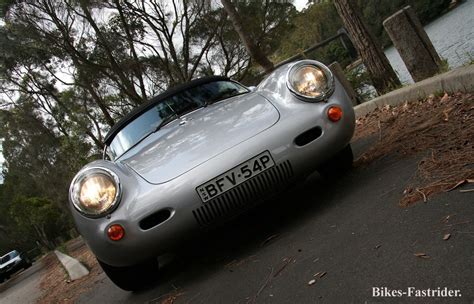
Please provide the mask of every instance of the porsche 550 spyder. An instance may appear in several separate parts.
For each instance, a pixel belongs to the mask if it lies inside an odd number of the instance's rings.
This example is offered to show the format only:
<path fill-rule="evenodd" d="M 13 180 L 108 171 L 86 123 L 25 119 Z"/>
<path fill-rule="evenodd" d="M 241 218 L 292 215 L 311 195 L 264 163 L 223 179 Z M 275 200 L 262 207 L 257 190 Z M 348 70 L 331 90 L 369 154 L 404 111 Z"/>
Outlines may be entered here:
<path fill-rule="evenodd" d="M 353 164 L 350 140 L 354 132 L 355 118 L 351 101 L 340 83 L 324 64 L 312 60 L 304 60 L 280 66 L 269 75 L 257 86 L 249 88 L 225 77 L 217 76 L 201 78 L 168 90 L 133 110 L 113 126 L 105 138 L 104 158 L 88 164 L 77 173 L 71 184 L 69 194 L 71 209 L 76 226 L 108 276 L 116 285 L 126 290 L 136 290 L 153 277 L 158 265 L 156 257 L 172 248 L 184 236 L 213 227 L 242 213 L 317 170 L 323 175 L 345 170 Z"/>

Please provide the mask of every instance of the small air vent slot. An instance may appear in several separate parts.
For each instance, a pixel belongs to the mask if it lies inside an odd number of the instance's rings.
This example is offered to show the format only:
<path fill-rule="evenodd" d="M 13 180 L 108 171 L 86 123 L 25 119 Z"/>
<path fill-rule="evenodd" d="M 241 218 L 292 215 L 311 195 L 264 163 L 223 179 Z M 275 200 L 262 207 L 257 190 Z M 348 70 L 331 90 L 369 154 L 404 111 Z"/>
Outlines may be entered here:
<path fill-rule="evenodd" d="M 319 126 L 308 130 L 304 132 L 295 138 L 295 144 L 298 146 L 303 146 L 310 143 L 311 142 L 318 138 L 322 135 L 322 130 Z"/>
<path fill-rule="evenodd" d="M 141 229 L 146 230 L 150 229 L 164 222 L 171 217 L 171 210 L 167 209 L 163 209 L 159 211 L 148 216 L 140 221 L 139 225 Z"/>

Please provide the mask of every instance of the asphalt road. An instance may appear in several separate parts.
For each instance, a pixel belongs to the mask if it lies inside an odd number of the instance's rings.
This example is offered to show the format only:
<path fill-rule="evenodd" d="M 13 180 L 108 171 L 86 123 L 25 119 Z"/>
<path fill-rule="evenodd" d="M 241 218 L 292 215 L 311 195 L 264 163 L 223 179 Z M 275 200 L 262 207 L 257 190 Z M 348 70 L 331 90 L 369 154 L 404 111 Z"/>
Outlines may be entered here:
<path fill-rule="evenodd" d="M 338 180 L 326 182 L 315 176 L 303 186 L 292 190 L 275 200 L 269 202 L 201 239 L 195 240 L 165 264 L 159 275 L 159 281 L 148 286 L 141 292 L 125 292 L 114 286 L 104 275 L 96 287 L 81 295 L 78 303 L 160 303 L 167 299 L 172 303 L 381 303 L 389 302 L 444 303 L 474 303 L 474 192 L 462 193 L 457 190 L 439 195 L 423 203 L 404 209 L 397 206 L 400 196 L 416 169 L 418 158 L 402 158 L 392 155 L 379 160 L 366 167 L 356 168 Z M 373 297 L 373 287 L 383 287 L 408 293 L 408 287 L 420 289 L 444 287 L 459 291 L 461 297 L 455 298 Z M 357 155 L 369 146 L 369 141 L 354 143 L 354 150 Z M 442 240 L 446 233 L 452 234 L 448 240 Z M 313 285 L 307 285 L 311 279 L 317 279 Z M 321 278 L 313 276 L 318 273 L 325 273 Z M 416 253 L 424 253 L 425 257 L 417 257 Z"/>
<path fill-rule="evenodd" d="M 40 261 L 27 269 L 14 274 L 9 280 L 1 284 L 0 285 L 0 303 L 5 304 L 34 303 L 41 294 L 38 284 L 39 284 L 44 268 Z"/>

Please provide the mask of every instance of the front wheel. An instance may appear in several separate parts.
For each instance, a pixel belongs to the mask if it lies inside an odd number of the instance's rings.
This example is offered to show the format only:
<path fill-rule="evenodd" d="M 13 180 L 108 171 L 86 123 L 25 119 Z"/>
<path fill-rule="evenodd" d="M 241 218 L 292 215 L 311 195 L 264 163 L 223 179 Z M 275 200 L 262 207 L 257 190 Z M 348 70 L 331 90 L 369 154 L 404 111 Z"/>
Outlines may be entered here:
<path fill-rule="evenodd" d="M 347 171 L 352 167 L 353 159 L 353 153 L 350 144 L 349 144 L 318 168 L 318 172 L 325 178 L 334 178 Z"/>
<path fill-rule="evenodd" d="M 147 285 L 152 282 L 156 280 L 158 271 L 158 262 L 156 259 L 152 259 L 143 263 L 131 266 L 122 267 L 118 267 L 112 266 L 98 260 L 99 263 L 102 268 L 111 281 L 120 288 L 127 291 L 136 291 L 142 289 Z"/>

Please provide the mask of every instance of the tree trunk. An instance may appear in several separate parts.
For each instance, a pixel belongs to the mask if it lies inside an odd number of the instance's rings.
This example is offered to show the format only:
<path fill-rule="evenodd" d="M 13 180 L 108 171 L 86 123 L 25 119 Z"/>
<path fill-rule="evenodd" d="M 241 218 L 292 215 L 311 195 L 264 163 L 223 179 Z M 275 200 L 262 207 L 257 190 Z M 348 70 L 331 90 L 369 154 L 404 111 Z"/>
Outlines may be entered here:
<path fill-rule="evenodd" d="M 273 64 L 248 34 L 243 25 L 239 15 L 235 7 L 231 2 L 231 0 L 220 0 L 231 21 L 235 30 L 244 44 L 251 58 L 258 64 L 263 67 L 266 74 L 270 73 L 274 68 Z"/>
<path fill-rule="evenodd" d="M 388 60 L 372 34 L 368 30 L 367 26 L 362 19 L 359 9 L 353 1 L 349 0 L 334 0 L 335 6 L 342 20 L 344 25 L 347 30 L 358 53 L 367 69 L 374 86 L 379 93 L 386 93 L 401 85 L 400 81 L 391 66 Z"/>

